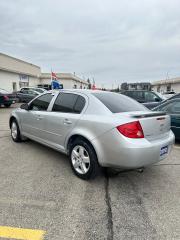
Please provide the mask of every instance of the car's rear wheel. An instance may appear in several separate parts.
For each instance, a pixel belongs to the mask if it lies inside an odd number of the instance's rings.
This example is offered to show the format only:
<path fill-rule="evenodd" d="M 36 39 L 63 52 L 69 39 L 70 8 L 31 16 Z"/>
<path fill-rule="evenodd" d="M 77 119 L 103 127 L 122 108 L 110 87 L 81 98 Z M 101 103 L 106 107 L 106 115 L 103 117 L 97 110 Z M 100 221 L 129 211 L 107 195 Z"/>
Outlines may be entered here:
<path fill-rule="evenodd" d="M 21 142 L 22 141 L 20 132 L 18 124 L 16 120 L 14 118 L 11 123 L 11 136 L 13 141 L 17 142 Z"/>
<path fill-rule="evenodd" d="M 98 163 L 96 154 L 93 147 L 87 142 L 81 139 L 76 139 L 72 144 L 70 148 L 70 152 L 69 157 L 70 155 L 70 161 L 72 169 L 75 174 L 82 179 L 87 180 L 91 178 L 94 178 L 99 172 L 100 167 Z"/>

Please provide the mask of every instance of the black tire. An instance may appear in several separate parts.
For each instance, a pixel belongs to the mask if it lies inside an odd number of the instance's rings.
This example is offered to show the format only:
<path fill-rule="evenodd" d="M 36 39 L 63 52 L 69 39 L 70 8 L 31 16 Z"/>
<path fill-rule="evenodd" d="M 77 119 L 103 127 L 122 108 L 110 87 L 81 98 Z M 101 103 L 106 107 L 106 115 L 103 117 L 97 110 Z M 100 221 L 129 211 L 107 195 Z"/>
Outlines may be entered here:
<path fill-rule="evenodd" d="M 12 104 L 4 104 L 5 107 L 9 108 L 11 105 Z"/>
<path fill-rule="evenodd" d="M 13 141 L 16 142 L 21 142 L 22 141 L 20 132 L 18 124 L 16 119 L 13 119 L 11 123 L 11 136 Z M 17 132 L 17 134 L 13 134 L 13 130 L 14 126 L 16 126 Z"/>
<path fill-rule="evenodd" d="M 87 180 L 95 178 L 98 174 L 100 170 L 100 168 L 95 151 L 91 144 L 90 144 L 86 141 L 82 139 L 78 138 L 72 143 L 70 147 L 69 156 L 71 167 L 76 176 L 84 180 Z M 86 155 L 88 152 L 89 162 L 90 162 L 88 171 L 85 173 L 81 173 L 76 170 L 72 162 L 76 160 L 73 160 L 73 153 L 72 155 L 73 150 L 79 147 L 79 146 L 81 147 L 82 146 L 85 150 Z M 87 167 L 88 164 L 89 163 L 85 163 Z"/>

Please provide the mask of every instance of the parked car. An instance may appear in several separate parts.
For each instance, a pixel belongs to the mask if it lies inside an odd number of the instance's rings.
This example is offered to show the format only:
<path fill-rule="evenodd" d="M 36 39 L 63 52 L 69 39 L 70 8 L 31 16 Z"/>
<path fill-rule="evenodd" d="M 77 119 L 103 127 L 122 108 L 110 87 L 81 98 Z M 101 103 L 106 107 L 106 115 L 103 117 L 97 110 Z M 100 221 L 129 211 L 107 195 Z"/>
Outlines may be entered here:
<path fill-rule="evenodd" d="M 16 96 L 14 94 L 10 93 L 9 92 L 5 90 L 0 88 L 0 106 L 3 105 L 6 107 L 9 107 L 16 102 Z"/>
<path fill-rule="evenodd" d="M 9 123 L 11 130 L 12 141 L 19 142 L 25 138 L 29 138 L 69 155 L 71 167 L 75 174 L 82 179 L 89 179 L 97 174 L 100 167 L 111 167 L 128 168 L 130 169 L 143 167 L 157 162 L 166 158 L 171 150 L 174 140 L 174 135 L 170 129 L 170 117 L 164 113 L 158 112 L 153 112 L 149 110 L 141 104 L 126 96 L 116 93 L 94 90 L 82 90 L 62 90 L 54 93 L 49 92 L 37 97 L 28 104 L 24 104 L 19 108 L 12 112 Z"/>
<path fill-rule="evenodd" d="M 125 95 L 126 95 L 132 98 L 146 106 L 147 108 L 151 109 L 157 106 L 161 102 L 166 99 L 164 96 L 159 93 L 150 91 L 142 90 L 127 90 L 121 93 Z"/>
<path fill-rule="evenodd" d="M 171 128 L 175 135 L 175 138 L 179 140 L 180 140 L 180 98 L 175 99 L 177 98 L 167 101 L 164 103 L 153 109 L 155 111 L 163 111 L 170 115 L 171 119 Z"/>
<path fill-rule="evenodd" d="M 180 93 L 178 93 L 174 95 L 167 99 L 169 100 L 176 99 L 176 98 L 180 98 Z"/>
<path fill-rule="evenodd" d="M 167 98 L 164 100 L 160 102 L 154 102 L 156 103 L 152 102 L 148 103 L 143 103 L 143 105 L 150 109 L 152 109 L 159 106 L 160 105 L 165 103 L 173 99 L 180 98 L 180 93 L 176 94 L 168 98 Z"/>
<path fill-rule="evenodd" d="M 24 89 L 22 89 L 18 92 L 16 92 L 16 95 L 19 102 L 26 102 L 26 103 L 30 101 L 37 96 L 41 94 L 40 93 L 36 91 L 30 89 L 26 90 Z"/>
<path fill-rule="evenodd" d="M 24 87 L 20 89 L 20 93 L 21 92 L 28 90 L 32 90 L 40 93 L 40 94 L 46 92 L 46 90 L 42 88 L 36 87 Z"/>
<path fill-rule="evenodd" d="M 49 90 L 53 89 L 52 88 L 51 84 L 38 84 L 37 86 L 40 88 L 42 88 L 48 91 Z"/>
<path fill-rule="evenodd" d="M 174 91 L 171 91 L 163 93 L 163 97 L 164 95 L 166 99 L 170 99 L 169 98 L 174 96 L 176 93 Z"/>

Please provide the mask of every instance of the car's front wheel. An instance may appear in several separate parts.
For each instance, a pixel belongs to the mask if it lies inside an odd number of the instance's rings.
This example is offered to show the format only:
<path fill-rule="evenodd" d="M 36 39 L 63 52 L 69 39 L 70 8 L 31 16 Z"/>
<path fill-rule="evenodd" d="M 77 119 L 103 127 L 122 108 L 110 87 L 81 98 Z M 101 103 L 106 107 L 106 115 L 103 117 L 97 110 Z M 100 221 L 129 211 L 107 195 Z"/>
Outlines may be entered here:
<path fill-rule="evenodd" d="M 5 107 L 9 108 L 11 105 L 12 104 L 4 104 Z"/>
<path fill-rule="evenodd" d="M 13 141 L 17 142 L 21 142 L 21 136 L 18 124 L 16 120 L 14 118 L 11 123 L 11 136 Z"/>
<path fill-rule="evenodd" d="M 93 147 L 88 142 L 81 139 L 77 139 L 71 146 L 70 148 L 70 152 L 69 157 L 70 155 L 70 161 L 72 169 L 75 174 L 82 179 L 87 180 L 91 178 L 94 178 L 99 172 L 100 167 L 98 163 L 96 154 Z"/>

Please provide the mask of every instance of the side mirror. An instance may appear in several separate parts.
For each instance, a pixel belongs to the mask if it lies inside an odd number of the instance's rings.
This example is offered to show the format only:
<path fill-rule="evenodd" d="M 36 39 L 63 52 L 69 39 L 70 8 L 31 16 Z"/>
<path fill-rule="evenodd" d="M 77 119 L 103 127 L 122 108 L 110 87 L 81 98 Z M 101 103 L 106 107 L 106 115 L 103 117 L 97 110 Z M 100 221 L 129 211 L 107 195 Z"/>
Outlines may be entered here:
<path fill-rule="evenodd" d="M 156 97 L 155 100 L 155 102 L 160 102 L 161 101 L 160 98 Z"/>
<path fill-rule="evenodd" d="M 28 111 L 29 109 L 29 105 L 26 103 L 25 103 L 21 105 L 20 108 Z"/>

